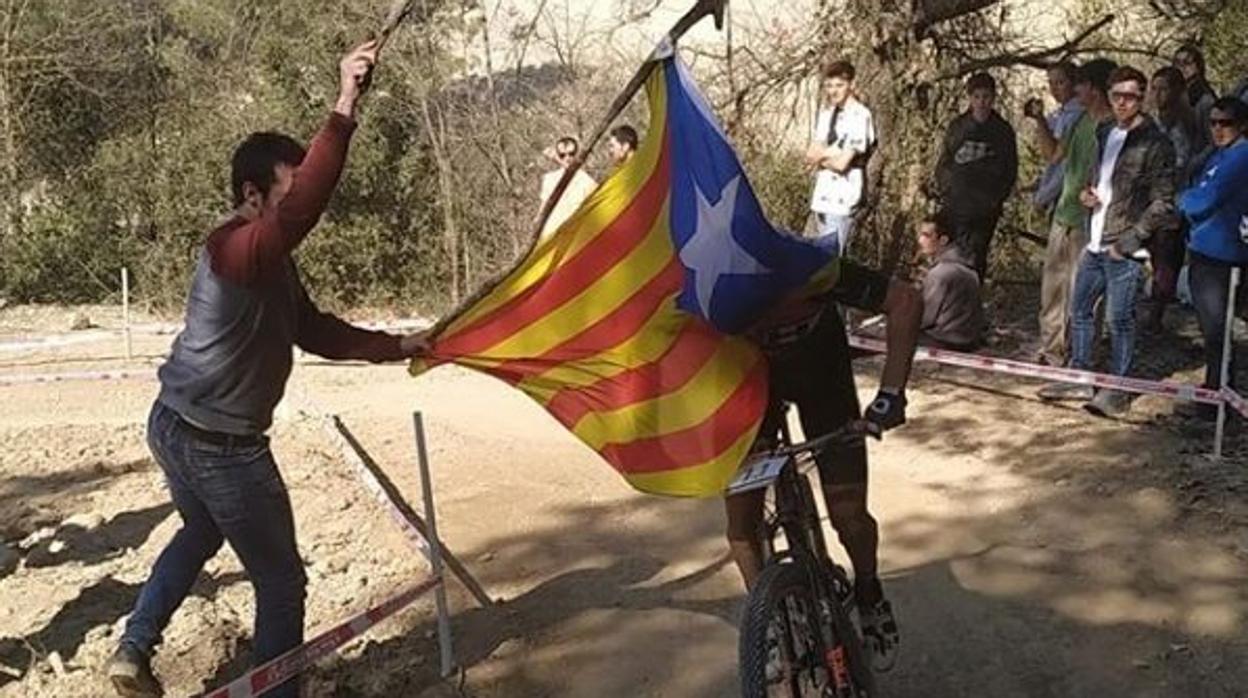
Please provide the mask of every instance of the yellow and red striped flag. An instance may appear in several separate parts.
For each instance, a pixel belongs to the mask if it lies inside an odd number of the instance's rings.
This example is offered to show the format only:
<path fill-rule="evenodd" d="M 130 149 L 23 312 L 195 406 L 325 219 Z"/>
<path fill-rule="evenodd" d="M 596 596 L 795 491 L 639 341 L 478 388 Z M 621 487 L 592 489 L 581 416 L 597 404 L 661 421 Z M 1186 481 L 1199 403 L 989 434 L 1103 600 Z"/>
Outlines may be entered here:
<path fill-rule="evenodd" d="M 743 329 L 781 294 L 803 284 L 829 261 L 827 253 L 770 229 L 734 154 L 684 66 L 669 58 L 646 83 L 651 125 L 636 154 L 600 186 L 552 236 L 540 242 L 522 264 L 439 333 L 429 357 L 412 364 L 413 375 L 448 361 L 488 373 L 524 391 L 610 464 L 634 487 L 648 493 L 682 496 L 719 496 L 750 449 L 767 403 L 767 362 L 751 341 L 726 333 Z"/>

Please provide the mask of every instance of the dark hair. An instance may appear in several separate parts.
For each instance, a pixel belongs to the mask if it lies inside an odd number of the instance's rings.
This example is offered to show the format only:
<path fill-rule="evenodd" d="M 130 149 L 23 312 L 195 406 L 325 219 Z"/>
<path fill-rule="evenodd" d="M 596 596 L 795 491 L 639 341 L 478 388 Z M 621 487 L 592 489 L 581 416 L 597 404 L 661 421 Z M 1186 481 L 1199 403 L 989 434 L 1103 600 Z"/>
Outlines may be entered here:
<path fill-rule="evenodd" d="M 1097 58 L 1086 63 L 1078 68 L 1075 83 L 1080 84 L 1089 84 L 1103 94 L 1108 94 L 1110 75 L 1117 69 L 1117 64 L 1111 60 L 1103 58 Z"/>
<path fill-rule="evenodd" d="M 1205 59 L 1201 50 L 1194 44 L 1189 42 L 1181 45 L 1176 50 L 1174 56 L 1177 58 L 1179 54 L 1186 54 L 1190 55 L 1197 69 L 1198 75 L 1205 76 L 1206 66 Z"/>
<path fill-rule="evenodd" d="M 1165 65 L 1155 71 L 1152 76 L 1152 80 L 1163 79 L 1170 83 L 1176 88 L 1182 88 L 1185 84 L 1185 80 L 1180 70 L 1176 67 L 1172 65 Z"/>
<path fill-rule="evenodd" d="M 556 142 L 556 150 L 567 149 L 562 146 L 571 146 L 571 154 L 574 155 L 579 151 L 579 142 L 575 137 L 567 136 L 559 138 Z"/>
<path fill-rule="evenodd" d="M 920 224 L 929 224 L 933 225 L 936 231 L 937 237 L 945 237 L 953 239 L 955 228 L 951 214 L 947 211 L 942 209 L 935 212 L 925 215 L 920 222 Z"/>
<path fill-rule="evenodd" d="M 1048 72 L 1056 71 L 1062 73 L 1065 78 L 1073 85 L 1077 79 L 1078 69 L 1075 63 L 1069 60 L 1062 60 L 1048 67 Z"/>
<path fill-rule="evenodd" d="M 275 169 L 278 164 L 297 166 L 302 162 L 306 154 L 305 149 L 290 136 L 274 132 L 257 132 L 249 135 L 234 151 L 231 162 L 231 183 L 233 206 L 237 207 L 243 203 L 243 192 L 244 184 L 249 182 L 259 189 L 262 194 L 267 196 L 276 179 Z"/>
<path fill-rule="evenodd" d="M 620 143 L 628 145 L 633 150 L 637 149 L 639 140 L 637 132 L 631 125 L 621 125 L 614 128 L 610 131 L 610 136 Z"/>
<path fill-rule="evenodd" d="M 985 89 L 989 90 L 995 95 L 997 91 L 997 84 L 994 78 L 986 72 L 977 72 L 968 79 L 966 85 L 966 90 L 968 94 L 978 90 Z"/>
<path fill-rule="evenodd" d="M 1142 90 L 1146 89 L 1148 84 L 1148 79 L 1142 72 L 1133 67 L 1124 65 L 1116 68 L 1109 74 L 1109 86 L 1125 82 L 1136 82 Z"/>
<path fill-rule="evenodd" d="M 1243 132 L 1248 126 L 1248 105 L 1236 97 L 1230 96 L 1225 96 L 1215 100 L 1209 111 L 1217 110 L 1228 114 L 1234 122 L 1237 127 Z"/>
<path fill-rule="evenodd" d="M 822 66 L 821 73 L 824 78 L 841 78 L 847 81 L 853 81 L 856 76 L 856 70 L 854 66 L 851 62 L 841 59 L 827 62 Z"/>

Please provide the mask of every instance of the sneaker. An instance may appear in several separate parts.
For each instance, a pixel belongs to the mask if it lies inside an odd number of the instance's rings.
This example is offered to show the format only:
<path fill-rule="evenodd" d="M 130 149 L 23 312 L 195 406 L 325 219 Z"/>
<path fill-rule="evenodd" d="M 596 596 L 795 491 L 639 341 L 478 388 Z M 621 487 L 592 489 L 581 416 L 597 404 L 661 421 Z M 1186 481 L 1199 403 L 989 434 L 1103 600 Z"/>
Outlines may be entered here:
<path fill-rule="evenodd" d="M 1095 388 L 1089 385 L 1066 383 L 1051 383 L 1042 387 L 1038 392 L 1038 396 L 1044 400 L 1059 400 L 1088 401 L 1093 399 L 1095 395 Z"/>
<path fill-rule="evenodd" d="M 160 698 L 164 694 L 161 685 L 151 671 L 150 658 L 132 643 L 123 641 L 108 661 L 106 668 L 106 674 L 119 695 L 125 698 Z"/>
<path fill-rule="evenodd" d="M 1104 389 L 1096 392 L 1095 396 L 1083 406 L 1086 411 L 1097 416 L 1109 418 L 1121 416 L 1129 411 L 1131 403 L 1130 395 L 1114 390 Z"/>
<path fill-rule="evenodd" d="M 872 669 L 878 673 L 889 672 L 895 665 L 899 648 L 899 634 L 898 627 L 889 602 L 885 599 L 881 599 L 871 606 L 859 606 L 859 618 L 864 644 L 871 655 Z"/>

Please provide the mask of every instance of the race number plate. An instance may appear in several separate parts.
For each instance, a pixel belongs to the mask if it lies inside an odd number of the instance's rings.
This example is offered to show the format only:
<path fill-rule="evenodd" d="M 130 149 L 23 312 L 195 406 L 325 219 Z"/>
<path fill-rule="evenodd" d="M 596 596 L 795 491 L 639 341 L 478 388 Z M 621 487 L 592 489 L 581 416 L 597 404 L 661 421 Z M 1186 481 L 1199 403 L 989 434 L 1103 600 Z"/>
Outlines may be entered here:
<path fill-rule="evenodd" d="M 788 460 L 788 456 L 773 456 L 758 459 L 748 463 L 740 470 L 737 476 L 727 487 L 727 494 L 733 495 L 767 487 L 778 477 Z"/>

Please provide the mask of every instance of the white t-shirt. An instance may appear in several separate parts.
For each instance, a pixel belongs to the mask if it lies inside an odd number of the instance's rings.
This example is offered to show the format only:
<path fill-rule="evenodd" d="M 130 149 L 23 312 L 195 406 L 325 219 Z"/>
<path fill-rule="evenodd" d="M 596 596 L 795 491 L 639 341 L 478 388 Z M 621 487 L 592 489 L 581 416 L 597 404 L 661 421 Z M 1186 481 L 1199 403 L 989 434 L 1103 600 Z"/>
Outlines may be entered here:
<path fill-rule="evenodd" d="M 598 185 L 596 181 L 582 170 L 577 170 L 546 222 L 540 235 L 543 239 L 556 230 L 567 220 L 596 189 Z M 553 192 L 564 172 L 563 168 L 544 173 L 541 185 L 540 205 L 544 205 Z"/>
<path fill-rule="evenodd" d="M 841 108 L 824 107 L 818 114 L 812 134 L 812 144 L 835 147 L 865 155 L 877 141 L 871 112 L 866 106 L 851 96 Z M 862 167 L 852 166 L 843 174 L 822 168 L 818 170 L 811 203 L 811 210 L 819 213 L 848 216 L 852 214 L 862 198 L 864 187 L 865 175 Z M 836 114 L 833 125 L 834 110 Z M 834 137 L 829 138 L 830 131 Z"/>
<path fill-rule="evenodd" d="M 1090 218 L 1090 241 L 1087 248 L 1090 252 L 1097 253 L 1104 252 L 1101 242 L 1103 237 L 1107 213 L 1113 194 L 1112 178 L 1116 163 L 1125 143 L 1129 131 L 1117 126 L 1110 133 L 1099 164 L 1099 171 L 1095 192 L 1100 202 Z"/>

